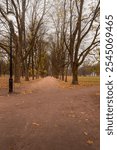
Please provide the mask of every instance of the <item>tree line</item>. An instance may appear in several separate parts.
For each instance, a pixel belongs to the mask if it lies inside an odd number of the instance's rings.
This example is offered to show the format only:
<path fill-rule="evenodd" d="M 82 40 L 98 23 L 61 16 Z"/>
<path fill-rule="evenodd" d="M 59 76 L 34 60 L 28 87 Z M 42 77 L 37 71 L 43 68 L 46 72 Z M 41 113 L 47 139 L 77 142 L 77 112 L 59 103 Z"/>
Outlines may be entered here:
<path fill-rule="evenodd" d="M 72 75 L 72 84 L 78 84 L 78 71 L 80 67 L 84 62 L 87 57 L 92 53 L 93 55 L 97 55 L 99 47 L 99 28 L 100 30 L 99 17 L 100 5 L 99 0 L 94 1 L 78 0 L 57 0 L 53 1 L 45 0 L 16 0 L 1 0 L 0 5 L 0 54 L 4 56 L 4 61 L 8 61 L 10 52 L 9 51 L 9 47 L 10 33 L 9 26 L 10 22 L 9 15 L 13 16 L 12 17 L 12 21 L 13 49 L 13 59 L 14 81 L 19 83 L 22 75 L 27 82 L 32 75 L 32 79 L 46 76 L 51 75 L 57 78 L 61 77 L 61 79 L 67 81 L 67 76 L 70 68 Z"/>

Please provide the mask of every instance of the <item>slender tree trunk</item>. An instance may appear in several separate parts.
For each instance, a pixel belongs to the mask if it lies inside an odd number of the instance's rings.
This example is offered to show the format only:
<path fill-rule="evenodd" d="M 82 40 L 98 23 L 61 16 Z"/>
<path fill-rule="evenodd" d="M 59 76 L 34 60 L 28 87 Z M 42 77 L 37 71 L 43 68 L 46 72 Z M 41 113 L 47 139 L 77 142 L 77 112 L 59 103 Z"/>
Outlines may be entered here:
<path fill-rule="evenodd" d="M 39 79 L 39 61 L 36 67 L 36 79 Z M 35 60 L 35 62 L 36 62 L 36 61 Z"/>
<path fill-rule="evenodd" d="M 25 81 L 29 81 L 29 74 L 28 67 L 27 60 L 25 60 Z"/>
<path fill-rule="evenodd" d="M 34 51 L 32 47 L 32 80 L 34 80 Z"/>
<path fill-rule="evenodd" d="M 72 84 L 77 85 L 78 83 L 78 64 L 77 66 L 74 62 L 73 64 L 72 73 Z"/>
<path fill-rule="evenodd" d="M 64 81 L 64 67 L 62 67 L 61 72 L 61 80 Z"/>
<path fill-rule="evenodd" d="M 59 76 L 60 81 L 62 78 L 61 73 Z"/>
<path fill-rule="evenodd" d="M 39 69 L 37 69 L 36 72 L 36 79 L 39 79 Z"/>
<path fill-rule="evenodd" d="M 25 70 L 25 81 L 29 81 L 29 73 L 27 67 Z"/>
<path fill-rule="evenodd" d="M 64 72 L 62 72 L 62 81 L 64 81 Z"/>
<path fill-rule="evenodd" d="M 2 74 L 2 65 L 0 63 L 0 78 Z"/>

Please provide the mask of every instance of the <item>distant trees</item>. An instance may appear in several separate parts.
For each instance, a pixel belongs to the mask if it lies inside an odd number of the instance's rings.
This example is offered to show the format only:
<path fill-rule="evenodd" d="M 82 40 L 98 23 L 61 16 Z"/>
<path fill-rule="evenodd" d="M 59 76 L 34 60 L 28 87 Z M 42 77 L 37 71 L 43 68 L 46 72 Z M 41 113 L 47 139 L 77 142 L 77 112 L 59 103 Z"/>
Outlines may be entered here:
<path fill-rule="evenodd" d="M 0 60 L 0 76 L 5 75 L 8 73 L 8 63 L 2 60 Z"/>
<path fill-rule="evenodd" d="M 67 72 L 69 64 L 70 64 L 69 61 L 69 54 L 67 49 L 65 45 L 65 35 L 67 31 L 66 24 L 66 8 L 65 10 L 66 4 L 66 0 L 64 1 L 55 1 L 54 10 L 55 11 L 51 13 L 54 13 L 54 15 L 50 15 L 52 19 L 54 25 L 55 31 L 55 33 L 52 39 L 54 39 L 55 40 L 51 40 L 51 53 L 52 69 L 52 73 L 55 77 L 59 78 L 60 75 L 60 77 L 64 82 L 65 76 L 66 75 L 67 77 Z M 67 78 L 66 79 L 67 81 Z"/>
<path fill-rule="evenodd" d="M 87 75 L 92 76 L 99 76 L 100 74 L 100 63 L 97 63 L 92 65 L 90 64 L 85 64 L 80 67 L 78 71 L 80 76 L 89 76 Z"/>
<path fill-rule="evenodd" d="M 7 59 L 6 60 L 7 56 L 6 58 L 6 54 L 3 53 L 3 55 L 1 50 L 0 48 L 0 76 L 8 74 L 9 70 L 8 71 L 9 65 L 9 63 Z"/>

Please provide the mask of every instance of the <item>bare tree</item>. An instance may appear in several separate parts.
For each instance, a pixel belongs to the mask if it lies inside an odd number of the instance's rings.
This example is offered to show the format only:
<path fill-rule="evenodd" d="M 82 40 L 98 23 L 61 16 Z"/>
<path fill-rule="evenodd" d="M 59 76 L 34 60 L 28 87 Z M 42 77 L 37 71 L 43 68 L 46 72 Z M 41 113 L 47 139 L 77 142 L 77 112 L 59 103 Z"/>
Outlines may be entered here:
<path fill-rule="evenodd" d="M 99 1 L 97 1 L 95 2 L 95 6 L 91 7 L 92 5 L 93 4 L 88 5 L 86 2 L 86 0 L 79 0 L 81 1 L 74 0 L 70 0 L 69 7 L 69 21 L 70 19 L 69 28 L 70 34 L 65 39 L 65 43 L 67 48 L 69 52 L 72 70 L 73 77 L 72 82 L 72 84 L 78 84 L 78 67 L 83 63 L 85 59 L 88 55 L 95 47 L 99 45 L 99 27 L 100 27 L 98 19 L 99 19 Z M 91 9 L 92 8 L 94 9 Z"/>
<path fill-rule="evenodd" d="M 9 24 L 10 22 L 10 21 L 7 16 L 8 13 L 13 15 L 15 19 L 13 23 L 12 21 L 13 30 L 13 34 L 14 50 L 14 54 L 13 59 L 14 57 L 15 73 L 15 82 L 20 82 L 21 70 L 21 66 L 24 66 L 25 70 L 26 81 L 27 80 L 29 80 L 28 75 L 28 71 L 27 60 L 29 56 L 30 52 L 31 53 L 35 43 L 36 37 L 37 34 L 42 22 L 43 18 L 45 14 L 46 0 L 43 0 L 43 9 L 42 13 L 39 14 L 42 14 L 38 16 L 38 20 L 37 17 L 37 16 L 39 12 L 39 6 L 38 2 L 41 2 L 39 1 L 35 1 L 35 2 L 27 0 L 16 0 L 18 1 L 10 0 L 6 0 L 6 3 L 3 2 L 0 6 L 0 13 L 2 17 L 2 20 L 4 24 Z M 34 28 L 34 33 L 31 39 L 30 45 L 25 45 L 27 40 L 27 38 L 25 28 L 27 28 L 26 24 L 30 25 L 29 24 L 29 20 L 31 19 L 26 19 L 28 12 L 28 6 L 37 8 L 34 10 L 33 8 L 32 15 L 34 17 L 36 17 L 37 21 Z M 7 51 L 8 55 L 9 53 L 9 47 L 5 42 L 4 44 L 0 43 L 0 47 Z M 5 8 L 7 9 L 4 9 Z"/>

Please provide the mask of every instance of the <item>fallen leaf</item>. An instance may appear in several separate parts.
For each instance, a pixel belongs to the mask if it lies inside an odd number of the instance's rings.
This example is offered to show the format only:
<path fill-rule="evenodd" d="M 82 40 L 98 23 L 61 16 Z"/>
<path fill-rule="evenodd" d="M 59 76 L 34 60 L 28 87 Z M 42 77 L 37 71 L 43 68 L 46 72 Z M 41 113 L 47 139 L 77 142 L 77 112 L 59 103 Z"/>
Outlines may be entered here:
<path fill-rule="evenodd" d="M 85 112 L 81 112 L 81 114 L 85 114 Z"/>
<path fill-rule="evenodd" d="M 83 133 L 87 136 L 89 134 L 86 132 Z"/>
<path fill-rule="evenodd" d="M 34 124 L 32 125 L 39 126 L 39 124 L 37 123 L 31 123 Z"/>
<path fill-rule="evenodd" d="M 77 116 L 74 114 L 69 114 L 68 116 L 72 118 L 75 118 Z"/>
<path fill-rule="evenodd" d="M 90 145 L 94 143 L 92 140 L 88 140 L 87 143 L 87 144 L 91 144 Z"/>

